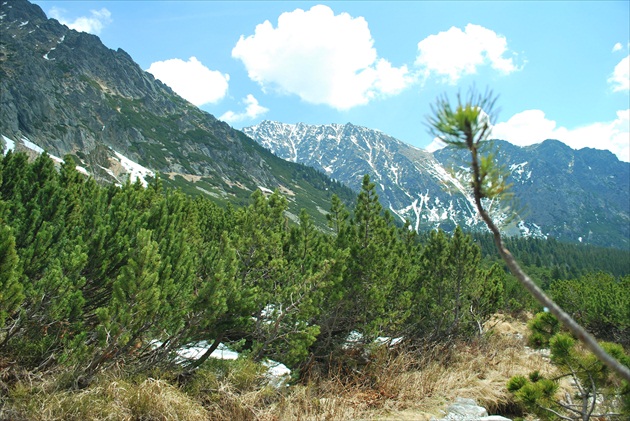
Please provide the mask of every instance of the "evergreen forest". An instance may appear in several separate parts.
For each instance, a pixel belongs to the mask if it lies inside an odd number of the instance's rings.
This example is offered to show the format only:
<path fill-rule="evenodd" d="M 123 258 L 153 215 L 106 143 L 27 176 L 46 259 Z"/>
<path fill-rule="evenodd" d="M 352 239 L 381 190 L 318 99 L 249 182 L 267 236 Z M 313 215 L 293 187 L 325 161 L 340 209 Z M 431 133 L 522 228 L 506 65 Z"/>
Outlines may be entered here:
<path fill-rule="evenodd" d="M 257 190 L 246 207 L 220 206 L 203 196 L 194 197 L 164 186 L 159 176 L 145 188 L 140 184 L 100 185 L 78 172 L 69 156 L 60 166 L 44 154 L 31 161 L 22 153 L 8 152 L 0 162 L 0 355 L 32 373 L 43 373 L 62 368 L 67 372 L 67 388 L 87 388 L 98 373 L 113 367 L 138 373 L 159 367 L 193 373 L 222 342 L 256 362 L 271 360 L 282 362 L 293 370 L 293 381 L 298 382 L 309 373 L 360 369 L 365 363 L 365 351 L 385 340 L 407 349 L 423 349 L 431 345 L 467 341 L 484 333 L 484 323 L 497 312 L 513 313 L 540 310 L 492 251 L 490 236 L 483 234 L 468 234 L 458 227 L 452 236 L 440 231 L 417 234 L 406 225 L 401 227 L 380 205 L 374 185 L 366 175 L 353 208 L 348 208 L 334 195 L 327 213 L 328 229 L 316 226 L 311 215 L 302 210 L 297 224 L 286 217 L 287 201 L 278 191 L 267 195 Z M 533 277 L 560 304 L 598 338 L 630 346 L 630 264 L 627 251 L 566 244 L 551 240 L 507 239 L 507 244 Z M 200 359 L 182 363 L 176 351 L 189 344 L 207 341 L 210 347 Z"/>

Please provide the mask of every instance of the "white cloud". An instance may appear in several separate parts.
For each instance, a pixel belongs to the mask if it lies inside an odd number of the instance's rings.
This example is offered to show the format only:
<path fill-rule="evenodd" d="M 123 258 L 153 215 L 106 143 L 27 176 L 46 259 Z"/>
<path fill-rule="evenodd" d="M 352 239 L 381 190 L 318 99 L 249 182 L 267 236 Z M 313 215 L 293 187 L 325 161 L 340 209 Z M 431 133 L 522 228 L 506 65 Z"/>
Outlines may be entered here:
<path fill-rule="evenodd" d="M 616 52 L 622 50 L 623 48 L 622 44 L 619 42 L 617 42 L 613 47 L 612 52 Z"/>
<path fill-rule="evenodd" d="M 388 61 L 378 58 L 367 23 L 363 17 L 354 18 L 345 12 L 337 15 L 327 6 L 317 5 L 306 11 L 300 9 L 281 14 L 276 28 L 268 20 L 256 26 L 254 35 L 241 37 L 232 51 L 232 57 L 241 60 L 245 66 L 251 79 L 259 83 L 264 90 L 276 90 L 281 93 L 298 95 L 304 101 L 315 104 L 325 104 L 337 109 L 342 110 L 365 104 L 376 97 L 399 93 L 413 81 L 406 66 L 395 68 Z"/>
<path fill-rule="evenodd" d="M 232 111 L 228 111 L 222 115 L 219 119 L 227 122 L 232 123 L 238 122 L 246 120 L 252 120 L 257 118 L 265 114 L 269 109 L 260 105 L 256 99 L 253 95 L 249 94 L 243 101 L 246 106 L 245 111 L 241 113 L 236 113 Z"/>
<path fill-rule="evenodd" d="M 56 7 L 52 7 L 49 12 L 50 16 L 70 28 L 80 32 L 85 32 L 99 35 L 104 27 L 112 22 L 111 13 L 105 8 L 98 10 L 90 10 L 91 15 L 79 17 L 72 21 L 69 20 L 62 15 L 66 13 L 66 10 Z"/>
<path fill-rule="evenodd" d="M 607 81 L 613 85 L 613 91 L 616 92 L 622 91 L 626 91 L 630 90 L 630 55 L 628 55 L 618 63 L 615 67 L 612 75 Z"/>
<path fill-rule="evenodd" d="M 224 98 L 228 90 L 229 75 L 217 71 L 211 70 L 204 66 L 197 58 L 193 56 L 187 62 L 176 58 L 152 63 L 147 71 L 151 73 L 158 79 L 170 87 L 179 95 L 185 99 L 198 106 L 210 103 L 215 103 Z"/>
<path fill-rule="evenodd" d="M 597 122 L 573 129 L 568 129 L 564 127 L 558 127 L 556 122 L 547 118 L 542 110 L 527 110 L 514 115 L 506 122 L 499 123 L 494 126 L 492 134 L 493 138 L 505 140 L 520 146 L 535 144 L 547 139 L 558 139 L 574 149 L 580 149 L 585 147 L 610 150 L 622 161 L 630 162 L 630 109 L 617 111 L 615 120 L 607 122 Z"/>
<path fill-rule="evenodd" d="M 433 74 L 444 78 L 446 82 L 454 84 L 463 76 L 476 73 L 478 66 L 489 65 L 494 69 L 504 74 L 508 74 L 519 70 L 512 57 L 506 57 L 508 51 L 506 38 L 491 30 L 478 25 L 467 24 L 463 32 L 460 28 L 452 27 L 447 31 L 429 36 L 418 43 L 418 55 L 415 62 L 423 71 L 426 79 Z"/>

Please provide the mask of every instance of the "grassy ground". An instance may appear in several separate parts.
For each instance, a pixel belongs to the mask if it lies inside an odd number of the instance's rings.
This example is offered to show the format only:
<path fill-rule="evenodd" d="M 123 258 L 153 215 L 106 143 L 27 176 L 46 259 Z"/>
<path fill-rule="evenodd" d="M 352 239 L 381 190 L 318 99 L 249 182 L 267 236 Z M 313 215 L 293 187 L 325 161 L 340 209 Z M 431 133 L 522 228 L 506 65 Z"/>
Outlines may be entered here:
<path fill-rule="evenodd" d="M 505 386 L 511 376 L 537 370 L 543 372 L 552 370 L 550 364 L 539 354 L 526 349 L 523 337 L 526 331 L 525 322 L 498 317 L 486 325 L 488 332 L 484 337 L 472 342 L 422 353 L 381 351 L 374 354 L 371 362 L 364 371 L 352 378 L 334 375 L 323 378 L 312 376 L 308 384 L 292 386 L 281 392 L 265 384 L 264 372 L 260 367 L 246 360 L 228 361 L 215 361 L 185 382 L 178 381 L 173 373 L 155 373 L 132 376 L 112 370 L 101 374 L 89 388 L 82 390 L 68 390 L 66 373 L 58 372 L 44 378 L 30 375 L 11 368 L 9 361 L 0 362 L 0 419 L 21 420 L 295 420 L 424 420 L 443 415 L 442 410 L 457 397 L 473 398 L 492 413 L 519 415 Z"/>

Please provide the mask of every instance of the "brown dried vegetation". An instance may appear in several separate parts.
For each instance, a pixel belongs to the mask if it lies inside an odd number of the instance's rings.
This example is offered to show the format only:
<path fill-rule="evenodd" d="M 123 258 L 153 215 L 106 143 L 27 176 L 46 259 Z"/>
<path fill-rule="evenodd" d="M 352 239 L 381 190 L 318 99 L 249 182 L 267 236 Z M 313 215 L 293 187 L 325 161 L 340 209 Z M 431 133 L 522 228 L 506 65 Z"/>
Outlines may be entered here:
<path fill-rule="evenodd" d="M 373 352 L 366 366 L 359 371 L 340 368 L 338 373 L 323 375 L 309 373 L 303 383 L 279 390 L 266 385 L 264 374 L 255 364 L 247 360 L 216 363 L 200 370 L 191 378 L 179 382 L 173 373 L 152 373 L 151 377 L 132 376 L 113 370 L 101 374 L 91 386 L 83 390 L 69 390 L 64 379 L 67 375 L 61 372 L 34 379 L 25 372 L 17 373 L 7 361 L 2 363 L 2 377 L 0 419 L 27 420 L 323 420 L 379 419 L 420 420 L 442 415 L 442 408 L 459 396 L 473 398 L 492 413 L 509 413 L 515 407 L 504 385 L 511 376 L 538 370 L 545 374 L 552 371 L 550 363 L 540 354 L 526 349 L 523 337 L 526 330 L 525 322 L 499 316 L 486 324 L 486 335 L 473 341 L 419 351 L 380 348 Z"/>

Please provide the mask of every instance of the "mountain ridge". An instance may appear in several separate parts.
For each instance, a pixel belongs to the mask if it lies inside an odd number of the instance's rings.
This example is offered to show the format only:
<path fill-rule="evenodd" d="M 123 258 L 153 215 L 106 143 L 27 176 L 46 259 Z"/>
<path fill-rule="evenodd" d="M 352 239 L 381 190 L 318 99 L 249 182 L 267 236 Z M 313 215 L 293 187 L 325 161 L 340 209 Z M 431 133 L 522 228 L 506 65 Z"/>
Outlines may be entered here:
<path fill-rule="evenodd" d="M 357 186 L 363 173 L 370 173 L 385 207 L 402 220 L 409 219 L 416 230 L 442 228 L 450 232 L 458 224 L 477 230 L 485 229 L 476 212 L 473 199 L 467 186 L 468 159 L 465 152 L 446 147 L 431 153 L 407 144 L 382 132 L 350 124 L 310 125 L 302 123 L 292 124 L 264 121 L 257 125 L 244 128 L 245 133 L 283 158 L 310 165 L 351 186 Z M 558 140 L 547 140 L 535 145 L 520 147 L 495 139 L 497 163 L 509 170 L 515 202 L 487 203 L 494 219 L 502 223 L 505 234 L 543 238 L 549 236 L 567 241 L 628 248 L 630 214 L 630 164 L 622 162 L 611 152 L 586 148 L 576 151 Z M 589 200 L 581 204 L 579 196 Z"/>
<path fill-rule="evenodd" d="M 11 141 L 18 150 L 30 150 L 26 145 L 31 143 L 57 157 L 70 154 L 77 163 L 95 177 L 106 182 L 121 183 L 130 176 L 118 154 L 152 171 L 168 175 L 164 180 L 169 185 L 180 187 L 191 193 L 209 195 L 222 202 L 246 204 L 255 189 L 282 190 L 287 191 L 292 214 L 296 216 L 302 206 L 311 209 L 328 209 L 331 193 L 336 193 L 349 202 L 354 195 L 350 190 L 299 164 L 289 163 L 277 157 L 240 132 L 178 96 L 167 86 L 140 68 L 123 49 L 112 50 L 103 45 L 97 36 L 73 30 L 46 16 L 40 7 L 25 0 L 17 0 L 0 4 L 0 134 Z M 323 213 L 315 211 L 314 215 L 323 225 L 325 220 Z M 9 142 L 2 140 L 5 150 Z"/>

